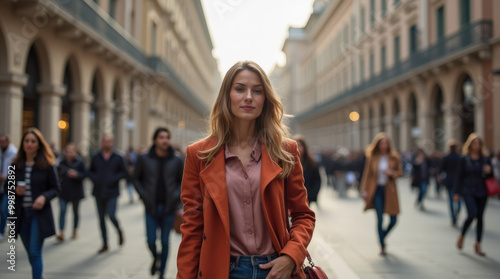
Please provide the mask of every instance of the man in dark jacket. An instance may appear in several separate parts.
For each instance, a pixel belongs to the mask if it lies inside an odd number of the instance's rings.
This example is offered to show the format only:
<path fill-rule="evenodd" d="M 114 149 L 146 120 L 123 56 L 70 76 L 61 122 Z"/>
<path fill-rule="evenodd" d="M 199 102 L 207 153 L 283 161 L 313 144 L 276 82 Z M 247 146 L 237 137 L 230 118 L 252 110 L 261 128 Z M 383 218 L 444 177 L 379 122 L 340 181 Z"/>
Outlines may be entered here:
<path fill-rule="evenodd" d="M 170 137 L 170 131 L 166 128 L 158 128 L 155 132 L 153 138 L 154 143 L 149 152 L 140 156 L 136 164 L 134 172 L 134 184 L 145 206 L 146 216 L 147 242 L 153 257 L 153 261 L 150 272 L 153 276 L 158 269 L 160 272 L 160 278 L 164 278 L 165 269 L 168 255 L 169 234 L 174 222 L 175 217 L 175 213 L 180 204 L 180 196 L 183 168 L 183 162 L 181 158 L 174 154 L 174 149 L 169 145 Z M 161 236 L 162 250 L 160 254 L 157 253 L 156 244 L 157 232 L 158 228 L 161 229 Z"/>
<path fill-rule="evenodd" d="M 119 195 L 119 181 L 127 176 L 127 171 L 124 160 L 121 156 L 113 151 L 114 139 L 112 134 L 103 134 L 101 144 L 101 151 L 96 154 L 92 157 L 88 175 L 94 184 L 93 193 L 96 199 L 97 210 L 98 210 L 103 246 L 97 253 L 102 253 L 108 250 L 107 234 L 106 230 L 105 219 L 106 213 L 109 218 L 117 230 L 119 239 L 119 246 L 123 245 L 124 241 L 123 233 L 116 217 L 116 213 L 117 199 Z"/>
<path fill-rule="evenodd" d="M 457 216 L 460 211 L 461 207 L 461 202 L 459 199 L 456 203 L 453 199 L 455 181 L 457 177 L 457 172 L 459 168 L 460 160 L 461 156 L 458 152 L 458 143 L 454 140 L 450 140 L 448 143 L 450 150 L 449 154 L 444 157 L 441 161 L 439 169 L 440 177 L 445 177 L 442 180 L 442 184 L 447 188 L 449 199 L 449 203 L 452 225 L 456 227 Z"/>

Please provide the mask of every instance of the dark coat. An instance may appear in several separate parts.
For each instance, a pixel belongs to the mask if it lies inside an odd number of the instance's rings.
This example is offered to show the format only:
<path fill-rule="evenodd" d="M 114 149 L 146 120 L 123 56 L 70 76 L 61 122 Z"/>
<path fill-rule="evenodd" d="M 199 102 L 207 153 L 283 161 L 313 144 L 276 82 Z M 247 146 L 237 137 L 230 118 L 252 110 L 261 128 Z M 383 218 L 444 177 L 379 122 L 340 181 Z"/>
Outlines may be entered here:
<path fill-rule="evenodd" d="M 59 176 L 61 180 L 61 191 L 60 198 L 72 202 L 80 200 L 84 198 L 83 180 L 87 175 L 85 164 L 82 158 L 76 157 L 73 162 L 70 162 L 65 158 L 60 162 L 58 168 Z M 78 174 L 76 178 L 70 178 L 67 173 L 71 169 L 76 170 Z"/>
<path fill-rule="evenodd" d="M 55 165 L 45 170 L 40 170 L 35 167 L 32 171 L 31 176 L 31 188 L 33 201 L 41 195 L 45 196 L 46 200 L 44 207 L 40 210 L 35 210 L 35 214 L 39 225 L 39 233 L 42 238 L 46 238 L 56 234 L 55 225 L 50 201 L 60 193 L 60 184 Z M 23 202 L 23 197 L 16 194 L 15 197 L 15 215 L 17 218 L 17 225 L 15 226 L 16 236 L 20 232 L 22 224 L 21 220 L 23 217 L 24 210 L 22 206 Z M 15 169 L 15 185 L 19 181 L 25 181 L 25 169 Z M 6 187 L 13 184 L 6 183 Z M 12 191 L 15 189 L 8 189 Z"/>
<path fill-rule="evenodd" d="M 453 189 L 453 186 L 455 182 L 456 176 L 458 175 L 458 171 L 461 155 L 456 152 L 450 152 L 449 154 L 444 157 L 443 158 L 440 163 L 439 172 L 440 174 L 444 174 L 444 178 L 442 182 L 442 184 L 446 186 L 446 188 L 450 190 Z"/>
<path fill-rule="evenodd" d="M 319 192 L 321 184 L 321 179 L 318 166 L 310 163 L 308 164 L 304 164 L 303 167 L 303 173 L 305 182 L 304 183 L 307 190 L 308 200 L 310 202 L 316 202 Z"/>
<path fill-rule="evenodd" d="M 416 164 L 415 160 L 416 158 L 413 161 L 412 175 L 412 179 L 411 186 L 414 187 L 421 187 L 421 186 L 423 182 L 429 183 L 430 179 L 431 171 L 431 162 L 429 158 L 425 157 L 426 167 L 423 173 L 422 170 L 422 165 L 424 164 Z"/>
<path fill-rule="evenodd" d="M 175 155 L 172 147 L 169 147 L 163 170 L 158 170 L 158 158 L 155 152 L 155 147 L 153 146 L 148 153 L 140 155 L 134 169 L 133 183 L 145 206 L 146 212 L 151 214 L 155 214 L 156 204 L 156 195 L 159 171 L 163 171 L 164 183 L 166 188 L 165 195 L 165 213 L 173 213 L 180 205 L 181 186 L 184 166 L 183 160 L 179 156 Z"/>
<path fill-rule="evenodd" d="M 100 151 L 92 157 L 88 175 L 94 184 L 93 193 L 94 196 L 99 199 L 107 199 L 119 196 L 119 180 L 126 178 L 128 172 L 123 158 L 114 151 L 108 160 L 109 161 L 105 161 Z"/>
<path fill-rule="evenodd" d="M 468 155 L 461 158 L 459 164 L 458 170 L 458 174 L 456 177 L 454 189 L 455 194 L 460 194 L 458 195 L 464 196 L 487 197 L 487 192 L 485 182 L 485 178 L 492 175 L 485 176 L 482 169 L 485 164 L 492 166 L 491 165 L 488 158 L 484 157 L 480 157 L 479 160 L 472 160 Z"/>

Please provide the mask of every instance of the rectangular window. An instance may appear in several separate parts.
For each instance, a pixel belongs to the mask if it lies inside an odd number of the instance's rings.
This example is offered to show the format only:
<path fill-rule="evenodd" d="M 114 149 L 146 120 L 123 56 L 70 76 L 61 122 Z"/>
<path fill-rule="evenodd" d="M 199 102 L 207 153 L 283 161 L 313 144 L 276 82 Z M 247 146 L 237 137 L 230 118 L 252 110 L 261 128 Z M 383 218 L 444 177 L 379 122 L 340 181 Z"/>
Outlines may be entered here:
<path fill-rule="evenodd" d="M 375 17 L 376 13 L 375 8 L 375 0 L 370 0 L 370 26 L 373 27 L 375 26 Z"/>
<path fill-rule="evenodd" d="M 360 60 L 360 81 L 361 83 L 364 79 L 364 75 L 365 71 L 364 65 L 365 63 L 364 64 L 364 60 L 362 57 Z"/>
<path fill-rule="evenodd" d="M 157 36 L 157 26 L 155 22 L 152 23 L 151 36 L 151 54 L 154 55 L 156 54 Z"/>
<path fill-rule="evenodd" d="M 386 46 L 382 46 L 381 49 L 381 71 L 385 71 L 386 67 Z"/>
<path fill-rule="evenodd" d="M 467 25 L 470 23 L 471 19 L 471 11 L 470 0 L 460 0 L 460 20 L 461 26 Z"/>
<path fill-rule="evenodd" d="M 436 27 L 437 37 L 437 41 L 439 41 L 445 37 L 445 15 L 444 6 L 442 6 L 436 10 Z"/>
<path fill-rule="evenodd" d="M 369 60 L 370 59 L 369 64 L 369 68 L 370 80 L 374 75 L 374 65 L 375 61 L 374 60 L 375 58 L 373 52 L 371 53 L 370 54 Z"/>
<path fill-rule="evenodd" d="M 410 55 L 414 54 L 417 52 L 418 48 L 418 32 L 417 25 L 413 25 L 410 27 L 409 36 L 409 51 Z"/>
<path fill-rule="evenodd" d="M 116 0 L 109 0 L 109 10 L 108 12 L 110 17 L 114 19 L 115 19 L 116 11 Z"/>
<path fill-rule="evenodd" d="M 395 37 L 394 38 L 394 64 L 398 64 L 400 61 L 400 38 L 401 37 L 397 36 Z"/>
<path fill-rule="evenodd" d="M 361 20 L 360 25 L 361 23 L 360 29 L 363 34 L 365 31 L 365 9 L 363 6 L 361 9 Z"/>
<path fill-rule="evenodd" d="M 387 0 L 381 0 L 381 12 L 382 18 L 385 18 L 387 14 Z"/>

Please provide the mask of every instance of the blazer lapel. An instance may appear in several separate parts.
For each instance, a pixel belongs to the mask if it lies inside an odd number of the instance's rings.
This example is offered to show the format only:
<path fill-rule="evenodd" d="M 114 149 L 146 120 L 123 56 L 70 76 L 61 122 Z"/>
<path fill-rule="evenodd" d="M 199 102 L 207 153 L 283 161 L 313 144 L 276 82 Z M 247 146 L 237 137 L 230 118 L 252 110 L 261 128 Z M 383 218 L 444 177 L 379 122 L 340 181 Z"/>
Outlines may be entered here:
<path fill-rule="evenodd" d="M 266 188 L 270 183 L 272 181 L 282 172 L 282 168 L 270 158 L 266 147 L 265 144 L 261 144 L 261 148 L 262 152 L 261 157 L 262 162 L 261 171 L 261 191 L 262 195 L 264 193 Z"/>
<path fill-rule="evenodd" d="M 213 200 L 223 224 L 228 237 L 230 232 L 229 215 L 228 195 L 227 194 L 225 166 L 224 148 L 222 148 L 212 162 L 205 167 L 200 173 L 200 177 L 204 184 L 208 193 L 210 198 Z"/>

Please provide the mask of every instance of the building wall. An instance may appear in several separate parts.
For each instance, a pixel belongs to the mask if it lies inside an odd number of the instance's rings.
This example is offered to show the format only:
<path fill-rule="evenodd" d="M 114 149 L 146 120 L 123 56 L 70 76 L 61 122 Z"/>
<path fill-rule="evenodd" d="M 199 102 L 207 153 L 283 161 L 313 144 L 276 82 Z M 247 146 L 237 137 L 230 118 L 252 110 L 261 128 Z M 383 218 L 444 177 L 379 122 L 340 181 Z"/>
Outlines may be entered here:
<path fill-rule="evenodd" d="M 110 0 L 100 1 L 98 5 L 91 1 L 52 2 L 35 0 L 30 2 L 3 1 L 0 6 L 0 132 L 9 134 L 13 143 L 18 145 L 23 132 L 23 123 L 26 119 L 26 107 L 30 104 L 22 89 L 28 84 L 38 101 L 35 111 L 35 122 L 48 141 L 55 144 L 57 150 L 61 150 L 69 134 L 84 155 L 97 151 L 100 136 L 105 132 L 114 132 L 116 147 L 123 150 L 131 146 L 137 147 L 150 145 L 152 132 L 159 126 L 167 126 L 171 130 L 174 143 L 184 147 L 201 137 L 205 124 L 204 120 L 215 97 L 220 79 L 217 69 L 217 63 L 211 54 L 212 46 L 206 27 L 199 0 L 185 1 L 129 0 L 116 2 L 114 19 L 108 15 Z M 29 54 L 32 47 L 38 59 L 38 69 L 31 73 L 27 66 Z M 90 23 L 85 21 L 85 16 L 77 19 L 72 13 L 82 12 L 86 14 L 94 14 L 103 21 Z M 71 117 L 68 129 L 59 128 L 58 124 L 68 112 Z M 152 22 L 157 22 L 156 47 L 152 48 Z M 74 8 L 75 3 L 90 9 L 67 12 L 65 4 Z M 65 67 L 69 68 L 70 84 L 65 81 Z M 36 75 L 40 75 L 40 80 L 31 82 Z M 124 43 L 117 48 L 116 40 Z M 94 125 L 92 119 L 100 120 Z M 92 27 L 93 23 L 101 25 Z"/>

